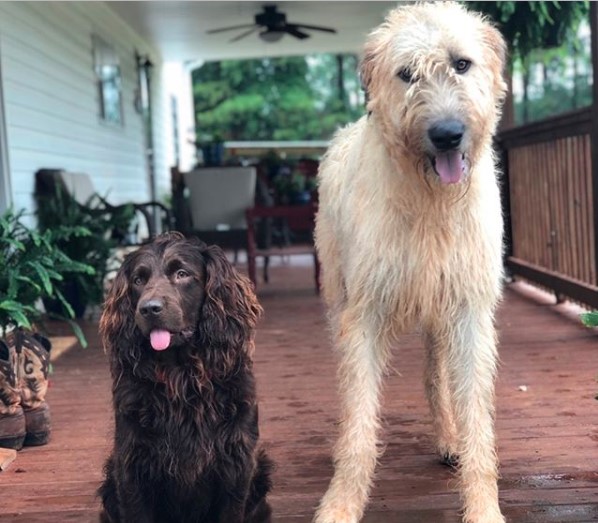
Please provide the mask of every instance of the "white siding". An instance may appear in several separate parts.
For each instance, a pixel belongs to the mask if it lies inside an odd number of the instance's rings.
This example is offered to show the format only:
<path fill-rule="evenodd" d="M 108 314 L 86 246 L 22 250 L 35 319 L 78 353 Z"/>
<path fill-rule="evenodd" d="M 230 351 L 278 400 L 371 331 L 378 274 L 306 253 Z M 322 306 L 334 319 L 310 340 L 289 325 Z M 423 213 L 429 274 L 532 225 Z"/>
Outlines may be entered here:
<path fill-rule="evenodd" d="M 195 146 L 191 142 L 195 140 L 195 128 L 194 103 L 192 89 L 192 81 L 190 69 L 184 64 L 177 62 L 168 62 L 164 64 L 161 83 L 170 95 L 174 97 L 176 101 L 178 115 L 177 119 L 178 149 L 179 170 L 184 171 L 192 170 L 195 166 L 197 158 Z M 173 141 L 172 158 L 170 165 L 174 165 L 175 161 L 174 139 Z M 168 131 L 174 133 L 174 128 Z"/>
<path fill-rule="evenodd" d="M 169 167 L 173 159 L 171 118 L 166 94 L 161 84 L 161 61 L 158 53 L 145 42 L 103 2 L 0 2 L 0 58 L 3 87 L 12 201 L 15 208 L 33 209 L 32 195 L 35 171 L 41 168 L 59 168 L 90 173 L 97 191 L 116 203 L 129 200 L 145 201 L 150 195 L 145 152 L 145 138 L 141 116 L 134 110 L 134 99 L 137 83 L 135 53 L 148 54 L 155 65 L 152 77 L 155 156 L 158 196 L 162 197 L 170 191 Z M 114 48 L 120 59 L 124 124 L 116 127 L 101 121 L 98 89 L 93 68 L 92 34 L 99 35 Z"/>

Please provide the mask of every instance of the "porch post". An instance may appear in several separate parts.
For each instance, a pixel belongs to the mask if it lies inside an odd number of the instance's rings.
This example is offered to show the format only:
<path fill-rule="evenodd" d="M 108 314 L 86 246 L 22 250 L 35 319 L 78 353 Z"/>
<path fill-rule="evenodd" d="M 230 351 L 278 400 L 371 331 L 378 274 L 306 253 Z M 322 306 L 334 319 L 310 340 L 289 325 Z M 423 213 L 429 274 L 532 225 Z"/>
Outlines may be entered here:
<path fill-rule="evenodd" d="M 591 139 L 590 141 L 591 153 L 592 185 L 593 219 L 594 251 L 594 264 L 596 274 L 594 284 L 598 284 L 598 6 L 596 2 L 590 2 L 591 51 L 592 56 L 593 80 L 592 95 L 593 93 L 592 106 Z"/>
<path fill-rule="evenodd" d="M 151 74 L 152 74 L 153 64 L 148 55 L 141 55 L 136 51 L 136 57 L 138 73 L 138 81 L 145 83 L 143 86 L 139 86 L 142 91 L 144 87 L 146 96 L 142 103 L 144 120 L 146 155 L 150 193 L 150 201 L 154 202 L 157 201 L 156 186 L 155 163 L 155 157 L 153 119 L 153 109 L 152 104 L 153 100 Z M 151 237 L 161 231 L 159 210 L 153 209 L 151 216 L 153 231 L 149 231 Z"/>
<path fill-rule="evenodd" d="M 0 55 L 0 215 L 13 204 L 12 197 L 11 176 L 9 167 L 8 158 L 7 134 L 5 115 L 5 110 L 3 90 L 3 81 L 1 65 L 1 52 Z"/>

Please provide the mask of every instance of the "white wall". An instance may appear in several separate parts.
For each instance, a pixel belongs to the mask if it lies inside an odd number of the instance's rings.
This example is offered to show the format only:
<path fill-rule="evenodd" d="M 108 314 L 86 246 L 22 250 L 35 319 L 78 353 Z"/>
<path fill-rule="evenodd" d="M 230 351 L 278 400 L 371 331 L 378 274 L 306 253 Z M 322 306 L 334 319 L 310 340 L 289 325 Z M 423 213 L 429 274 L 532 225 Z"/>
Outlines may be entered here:
<path fill-rule="evenodd" d="M 170 167 L 173 156 L 171 145 L 172 131 L 170 111 L 165 90 L 161 82 L 162 65 L 158 53 L 145 42 L 107 6 L 101 2 L 0 2 L 0 58 L 12 196 L 13 207 L 34 210 L 32 195 L 35 171 L 44 167 L 88 172 L 92 177 L 95 189 L 115 203 L 129 200 L 146 201 L 150 195 L 145 153 L 145 140 L 142 118 L 134 109 L 134 99 L 137 82 L 135 51 L 150 55 L 154 64 L 153 87 L 156 174 L 159 197 L 170 192 Z M 92 34 L 97 34 L 113 46 L 120 59 L 124 124 L 116 127 L 100 120 L 99 94 L 93 69 Z"/>
<path fill-rule="evenodd" d="M 195 146 L 190 143 L 189 140 L 195 140 L 195 126 L 191 72 L 184 64 L 177 62 L 166 62 L 163 67 L 162 84 L 168 95 L 168 99 L 172 96 L 176 99 L 178 118 L 177 124 L 177 129 L 179 145 L 179 170 L 184 171 L 190 170 L 195 166 L 196 160 L 196 151 Z M 174 149 L 171 149 L 173 156 L 170 165 L 174 165 L 175 154 Z M 169 129 L 172 133 L 175 130 Z"/>

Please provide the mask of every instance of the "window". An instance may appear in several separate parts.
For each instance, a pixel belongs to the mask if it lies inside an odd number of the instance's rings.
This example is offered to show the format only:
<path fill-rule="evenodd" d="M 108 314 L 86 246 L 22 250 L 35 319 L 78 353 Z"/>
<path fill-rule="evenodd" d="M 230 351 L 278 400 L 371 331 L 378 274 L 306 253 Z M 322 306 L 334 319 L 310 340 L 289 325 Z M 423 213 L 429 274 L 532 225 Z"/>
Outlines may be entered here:
<path fill-rule="evenodd" d="M 123 124 L 121 85 L 121 75 L 119 59 L 112 46 L 97 35 L 92 35 L 94 67 L 96 75 L 98 88 L 100 109 L 100 116 L 102 120 L 108 123 L 119 125 Z"/>

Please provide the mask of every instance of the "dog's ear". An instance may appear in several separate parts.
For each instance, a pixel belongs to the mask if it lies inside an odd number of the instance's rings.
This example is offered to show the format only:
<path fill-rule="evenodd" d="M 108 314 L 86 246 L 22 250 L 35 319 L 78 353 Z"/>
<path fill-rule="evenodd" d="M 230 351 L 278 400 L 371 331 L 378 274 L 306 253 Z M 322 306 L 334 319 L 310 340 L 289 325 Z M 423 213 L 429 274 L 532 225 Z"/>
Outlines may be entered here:
<path fill-rule="evenodd" d="M 364 56 L 362 58 L 359 69 L 359 76 L 361 87 L 365 94 L 367 101 L 372 76 L 372 72 L 374 67 L 374 53 L 366 49 Z"/>
<path fill-rule="evenodd" d="M 103 311 L 100 320 L 99 329 L 102 339 L 105 351 L 113 353 L 117 351 L 117 347 L 124 343 L 131 344 L 135 327 L 134 319 L 135 315 L 135 311 L 132 305 L 129 289 L 129 268 L 131 264 L 131 260 L 129 256 L 124 262 L 112 282 L 108 293 L 105 299 Z"/>
<path fill-rule="evenodd" d="M 380 60 L 381 46 L 377 38 L 373 37 L 376 35 L 371 35 L 369 40 L 365 43 L 364 53 L 361 60 L 359 68 L 359 77 L 362 89 L 365 93 L 367 103 L 371 97 L 373 85 L 372 84 L 373 80 L 376 76 L 375 71 Z"/>
<path fill-rule="evenodd" d="M 223 350 L 250 350 L 253 333 L 258 318 L 262 311 L 248 279 L 237 272 L 232 266 L 221 249 L 216 246 L 205 247 L 202 253 L 205 263 L 206 271 L 205 298 L 199 321 L 198 333 L 202 344 Z"/>
<path fill-rule="evenodd" d="M 385 63 L 388 59 L 386 50 L 388 49 L 390 35 L 387 28 L 387 23 L 380 27 L 369 35 L 364 47 L 364 50 L 359 69 L 359 75 L 362 89 L 364 90 L 366 97 L 366 106 L 369 111 L 373 110 L 376 99 L 381 91 L 380 84 L 386 76 L 377 73 L 377 70 L 382 70 L 389 65 Z"/>
<path fill-rule="evenodd" d="M 499 99 L 502 100 L 506 94 L 507 86 L 504 78 L 507 58 L 507 45 L 501 33 L 491 24 L 487 22 L 484 24 L 483 35 L 484 44 L 491 53 L 493 57 L 492 63 L 492 67 L 494 74 L 495 87 L 494 92 L 497 93 Z"/>

